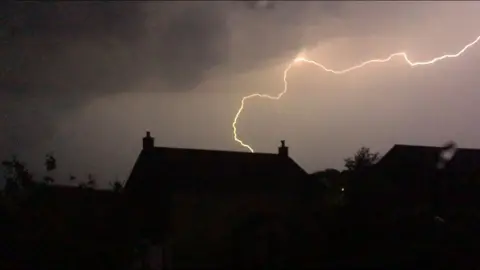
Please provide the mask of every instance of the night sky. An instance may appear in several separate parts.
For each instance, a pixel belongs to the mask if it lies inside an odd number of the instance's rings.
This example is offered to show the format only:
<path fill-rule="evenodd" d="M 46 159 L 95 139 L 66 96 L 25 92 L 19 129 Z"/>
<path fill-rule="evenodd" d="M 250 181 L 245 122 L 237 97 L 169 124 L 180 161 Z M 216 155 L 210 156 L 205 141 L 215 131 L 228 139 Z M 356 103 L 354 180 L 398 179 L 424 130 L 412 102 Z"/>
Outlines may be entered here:
<path fill-rule="evenodd" d="M 242 1 L 230 2 L 91 2 L 2 3 L 0 29 L 0 157 L 6 158 L 15 153 L 39 174 L 46 153 L 53 152 L 58 160 L 57 180 L 62 183 L 70 172 L 81 178 L 92 172 L 103 186 L 117 177 L 123 180 L 127 177 L 141 148 L 141 139 L 149 129 L 159 146 L 248 151 L 233 141 L 231 124 L 243 96 L 256 92 L 274 94 L 283 90 L 283 70 L 299 52 L 305 51 L 310 58 L 334 69 L 342 69 L 372 58 L 381 58 L 398 51 L 406 51 L 412 60 L 427 60 L 446 53 L 455 53 L 480 35 L 480 2 L 357 2 L 341 1 L 319 2 L 276 2 L 272 9 Z M 480 114 L 480 43 L 458 58 L 443 61 L 431 66 L 411 68 L 399 59 L 339 76 L 330 74 L 308 65 L 301 65 L 290 72 L 289 91 L 280 101 L 256 100 L 249 102 L 238 123 L 238 135 L 258 152 L 276 152 L 281 139 L 286 139 L 292 157 L 309 172 L 330 167 L 341 168 L 344 159 L 363 145 L 384 153 L 395 144 L 440 145 L 449 140 L 455 140 L 460 147 L 480 148 L 480 130 L 477 125 Z"/>

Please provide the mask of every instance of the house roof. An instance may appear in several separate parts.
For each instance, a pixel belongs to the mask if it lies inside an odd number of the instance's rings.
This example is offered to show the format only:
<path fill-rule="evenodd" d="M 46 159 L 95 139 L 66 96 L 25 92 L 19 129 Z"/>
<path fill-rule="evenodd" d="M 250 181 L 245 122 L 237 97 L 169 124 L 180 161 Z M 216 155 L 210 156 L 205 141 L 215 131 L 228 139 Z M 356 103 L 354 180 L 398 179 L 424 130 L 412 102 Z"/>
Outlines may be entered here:
<path fill-rule="evenodd" d="M 394 145 L 376 165 L 378 167 L 394 171 L 400 171 L 415 172 L 422 171 L 424 172 L 437 170 L 437 165 L 442 148 L 443 147 L 404 145 Z M 453 157 L 445 166 L 445 171 L 452 175 L 459 177 L 462 176 L 468 176 L 479 171 L 480 167 L 480 149 L 476 149 L 458 148 Z"/>
<path fill-rule="evenodd" d="M 169 185 L 174 188 L 231 188 L 249 184 L 273 186 L 282 183 L 282 179 L 308 177 L 307 173 L 289 157 L 270 153 L 254 153 L 212 150 L 188 149 L 160 147 L 155 147 L 150 150 L 142 150 L 135 164 L 131 174 L 125 186 L 126 190 L 153 187 L 160 183 Z M 162 181 L 162 177 L 171 181 Z"/>

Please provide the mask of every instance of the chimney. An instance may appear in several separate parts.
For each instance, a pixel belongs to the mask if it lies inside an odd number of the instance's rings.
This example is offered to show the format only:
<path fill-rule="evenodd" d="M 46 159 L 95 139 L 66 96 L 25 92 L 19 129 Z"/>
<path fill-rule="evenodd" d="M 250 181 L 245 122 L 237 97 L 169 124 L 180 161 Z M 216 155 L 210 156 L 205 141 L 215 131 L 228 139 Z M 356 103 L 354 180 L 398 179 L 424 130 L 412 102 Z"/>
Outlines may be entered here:
<path fill-rule="evenodd" d="M 154 147 L 154 139 L 151 135 L 149 131 L 146 132 L 146 137 L 143 138 L 143 150 L 152 150 Z"/>
<path fill-rule="evenodd" d="M 288 157 L 288 147 L 285 146 L 285 140 L 281 140 L 281 146 L 277 149 L 279 149 L 278 154 L 281 156 Z"/>

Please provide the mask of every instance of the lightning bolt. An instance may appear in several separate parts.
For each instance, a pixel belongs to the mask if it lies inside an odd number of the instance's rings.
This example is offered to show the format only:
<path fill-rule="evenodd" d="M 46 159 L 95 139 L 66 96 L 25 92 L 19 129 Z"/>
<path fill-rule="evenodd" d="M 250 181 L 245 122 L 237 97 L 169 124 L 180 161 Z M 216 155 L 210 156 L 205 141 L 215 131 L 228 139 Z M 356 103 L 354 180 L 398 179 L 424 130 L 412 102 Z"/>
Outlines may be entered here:
<path fill-rule="evenodd" d="M 338 75 L 344 74 L 364 67 L 371 64 L 378 63 L 385 63 L 397 57 L 401 58 L 411 67 L 429 65 L 448 58 L 455 58 L 461 55 L 472 46 L 479 42 L 480 36 L 478 36 L 475 40 L 464 46 L 461 50 L 454 54 L 446 54 L 427 61 L 414 62 L 410 60 L 406 52 L 400 52 L 394 53 L 385 58 L 369 60 L 343 70 L 336 70 L 325 67 L 324 65 L 315 61 L 302 56 L 298 56 L 289 63 L 283 73 L 283 78 L 284 84 L 283 91 L 274 96 L 266 94 L 255 93 L 243 97 L 241 101 L 241 105 L 236 114 L 232 123 L 233 133 L 233 137 L 235 141 L 252 152 L 255 150 L 249 145 L 239 139 L 236 126 L 239 118 L 244 109 L 247 100 L 255 98 L 263 98 L 273 100 L 279 100 L 288 90 L 288 72 L 293 68 L 295 64 L 304 63 L 312 64 L 326 72 L 332 73 Z"/>

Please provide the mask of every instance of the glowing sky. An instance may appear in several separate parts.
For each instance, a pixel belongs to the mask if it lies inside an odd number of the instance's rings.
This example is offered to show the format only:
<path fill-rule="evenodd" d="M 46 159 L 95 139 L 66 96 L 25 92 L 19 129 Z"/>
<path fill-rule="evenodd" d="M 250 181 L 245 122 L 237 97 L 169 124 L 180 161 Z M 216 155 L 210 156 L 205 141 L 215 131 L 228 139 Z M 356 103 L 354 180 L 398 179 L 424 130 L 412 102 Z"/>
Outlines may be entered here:
<path fill-rule="evenodd" d="M 2 4 L 0 9 L 8 27 L 1 28 L 0 113 L 0 157 L 16 153 L 38 168 L 46 152 L 55 151 L 62 173 L 73 172 L 82 176 L 92 171 L 105 184 L 116 176 L 123 178 L 129 173 L 141 146 L 141 139 L 146 129 L 151 130 L 157 145 L 247 151 L 232 140 L 231 123 L 242 96 L 257 92 L 276 94 L 283 89 L 282 73 L 289 61 L 301 51 L 307 51 L 308 57 L 335 69 L 342 69 L 366 60 L 385 56 L 398 51 L 406 51 L 413 60 L 429 59 L 447 53 L 455 52 L 480 34 L 480 3 L 476 2 L 277 2 L 274 9 L 251 8 L 243 2 L 178 2 L 42 3 Z M 454 139 L 460 147 L 480 147 L 480 131 L 476 126 L 476 116 L 480 114 L 479 70 L 480 47 L 470 50 L 460 58 L 423 69 L 409 69 L 400 59 L 341 76 L 333 76 L 306 65 L 291 70 L 288 95 L 278 102 L 252 100 L 238 125 L 242 138 L 254 145 L 258 152 L 275 152 L 280 140 L 284 139 L 291 148 L 290 153 L 307 171 L 342 166 L 342 160 L 363 145 L 384 153 L 395 143 L 437 145 Z"/>

